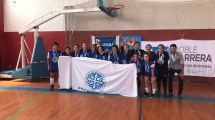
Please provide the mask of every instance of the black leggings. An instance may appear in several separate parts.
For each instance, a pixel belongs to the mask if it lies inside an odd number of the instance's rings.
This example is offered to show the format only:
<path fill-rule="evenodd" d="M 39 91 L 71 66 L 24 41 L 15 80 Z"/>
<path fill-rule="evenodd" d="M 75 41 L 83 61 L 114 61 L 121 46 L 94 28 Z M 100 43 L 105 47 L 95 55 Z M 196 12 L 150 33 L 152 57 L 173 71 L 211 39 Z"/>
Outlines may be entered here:
<path fill-rule="evenodd" d="M 170 67 L 169 74 L 169 84 L 168 82 L 169 93 L 173 93 L 173 82 L 174 74 L 177 73 L 178 75 L 179 82 L 179 86 L 178 95 L 181 95 L 183 90 L 183 80 L 179 75 L 181 72 L 181 70 L 175 70 L 171 68 Z"/>
<path fill-rule="evenodd" d="M 161 83 L 162 82 L 164 90 L 164 93 L 167 93 L 167 73 L 166 75 L 162 74 L 158 74 L 157 79 L 157 90 L 160 91 Z"/>

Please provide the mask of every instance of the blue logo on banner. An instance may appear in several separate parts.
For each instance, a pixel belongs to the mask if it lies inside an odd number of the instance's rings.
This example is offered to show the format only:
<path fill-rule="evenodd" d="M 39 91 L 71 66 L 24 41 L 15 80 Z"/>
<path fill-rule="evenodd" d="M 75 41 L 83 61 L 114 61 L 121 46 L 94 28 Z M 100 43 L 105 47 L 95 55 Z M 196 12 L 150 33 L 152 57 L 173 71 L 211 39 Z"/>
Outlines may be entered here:
<path fill-rule="evenodd" d="M 108 50 L 112 50 L 112 47 L 115 43 L 116 45 L 116 37 L 111 37 L 105 38 L 95 37 L 95 42 L 97 46 L 103 46 L 105 50 L 108 49 Z"/>
<path fill-rule="evenodd" d="M 92 89 L 93 90 L 97 90 L 101 89 L 105 87 L 105 79 L 103 78 L 105 78 L 103 74 L 96 71 L 91 71 L 88 73 L 87 74 L 85 78 L 86 80 L 86 85 Z"/>

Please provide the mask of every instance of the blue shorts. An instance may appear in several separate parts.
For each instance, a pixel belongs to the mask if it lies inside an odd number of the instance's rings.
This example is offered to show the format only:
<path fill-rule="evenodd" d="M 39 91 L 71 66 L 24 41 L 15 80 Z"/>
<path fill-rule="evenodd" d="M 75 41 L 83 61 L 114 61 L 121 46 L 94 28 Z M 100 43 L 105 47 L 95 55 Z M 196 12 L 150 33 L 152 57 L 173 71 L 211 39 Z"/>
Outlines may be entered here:
<path fill-rule="evenodd" d="M 147 72 L 146 73 L 145 71 L 144 76 L 151 76 L 151 73 Z"/>
<path fill-rule="evenodd" d="M 57 73 L 59 71 L 57 70 L 49 70 L 49 72 L 53 73 Z"/>
<path fill-rule="evenodd" d="M 151 77 L 152 76 L 151 72 L 146 72 L 145 71 L 144 76 L 150 76 Z M 154 76 L 156 77 L 158 73 L 157 69 L 154 69 Z"/>
<path fill-rule="evenodd" d="M 58 67 L 50 67 L 49 72 L 54 73 L 58 72 Z"/>

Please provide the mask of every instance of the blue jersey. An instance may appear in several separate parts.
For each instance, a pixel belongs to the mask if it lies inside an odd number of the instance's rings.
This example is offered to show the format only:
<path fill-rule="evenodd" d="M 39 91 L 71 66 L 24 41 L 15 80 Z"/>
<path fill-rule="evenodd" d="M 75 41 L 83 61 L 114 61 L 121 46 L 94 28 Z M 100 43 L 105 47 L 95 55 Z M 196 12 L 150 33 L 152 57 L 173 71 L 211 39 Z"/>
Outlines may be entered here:
<path fill-rule="evenodd" d="M 104 60 L 108 60 L 108 54 L 105 52 L 101 53 L 103 54 L 98 53 L 96 57 L 97 59 Z"/>
<path fill-rule="evenodd" d="M 143 61 L 144 69 L 144 76 L 151 76 L 152 74 L 152 69 L 154 69 L 154 76 L 156 76 L 155 67 L 155 63 L 152 61 L 148 61 L 150 62 Z"/>
<path fill-rule="evenodd" d="M 129 64 L 130 62 L 130 60 L 133 54 L 129 51 L 127 52 L 129 53 L 121 52 L 122 62 L 122 64 Z"/>
<path fill-rule="evenodd" d="M 91 53 L 93 52 L 89 49 L 85 50 L 81 49 L 80 52 L 82 57 L 90 57 L 90 53 Z"/>
<path fill-rule="evenodd" d="M 74 57 L 80 57 L 81 55 L 81 53 L 80 52 L 76 53 L 75 52 L 74 50 L 71 54 L 73 58 Z"/>
<path fill-rule="evenodd" d="M 154 52 L 153 52 L 148 53 L 150 54 L 150 61 L 155 61 L 156 60 L 156 56 Z"/>
<path fill-rule="evenodd" d="M 72 56 L 71 51 L 68 55 L 66 52 L 62 52 L 62 56 Z"/>
<path fill-rule="evenodd" d="M 113 52 L 110 56 L 110 60 L 108 60 L 115 64 L 122 64 L 122 58 L 121 54 L 113 54 Z"/>
<path fill-rule="evenodd" d="M 91 52 L 89 56 L 91 58 L 97 58 L 97 53 L 93 52 Z"/>
<path fill-rule="evenodd" d="M 141 49 L 137 49 L 139 50 L 132 50 L 132 52 L 134 55 L 135 53 L 140 55 L 139 56 L 142 58 L 144 53 L 145 53 L 145 51 Z"/>
<path fill-rule="evenodd" d="M 48 57 L 46 58 L 49 58 L 49 71 L 52 72 L 58 72 L 58 61 L 60 54 L 61 56 L 61 51 L 56 51 L 50 50 L 48 53 Z"/>
<path fill-rule="evenodd" d="M 139 60 L 135 62 L 136 61 L 132 60 L 129 62 L 132 63 L 136 65 L 137 69 L 137 76 L 143 76 L 144 74 L 144 67 L 143 60 L 139 59 Z"/>

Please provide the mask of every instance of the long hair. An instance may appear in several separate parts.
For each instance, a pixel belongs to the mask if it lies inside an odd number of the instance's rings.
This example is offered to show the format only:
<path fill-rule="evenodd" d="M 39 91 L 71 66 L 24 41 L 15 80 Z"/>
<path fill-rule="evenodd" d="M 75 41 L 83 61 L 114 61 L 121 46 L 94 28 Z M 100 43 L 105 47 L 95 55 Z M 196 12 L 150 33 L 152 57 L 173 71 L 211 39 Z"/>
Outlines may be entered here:
<path fill-rule="evenodd" d="M 99 47 L 101 47 L 104 52 L 104 47 L 103 46 L 98 46 L 97 49 L 98 52 Z"/>
<path fill-rule="evenodd" d="M 92 45 L 91 46 L 91 47 L 95 47 L 95 51 L 93 52 L 98 53 L 97 46 L 98 45 L 94 44 Z"/>
<path fill-rule="evenodd" d="M 117 50 L 117 54 L 119 54 L 120 53 L 119 48 L 117 45 L 113 45 L 112 48 L 115 47 Z"/>
<path fill-rule="evenodd" d="M 71 48 L 70 47 L 66 47 L 65 50 L 68 49 L 71 51 Z"/>

